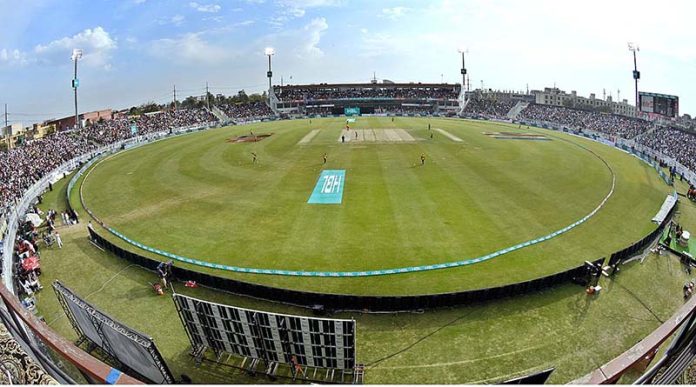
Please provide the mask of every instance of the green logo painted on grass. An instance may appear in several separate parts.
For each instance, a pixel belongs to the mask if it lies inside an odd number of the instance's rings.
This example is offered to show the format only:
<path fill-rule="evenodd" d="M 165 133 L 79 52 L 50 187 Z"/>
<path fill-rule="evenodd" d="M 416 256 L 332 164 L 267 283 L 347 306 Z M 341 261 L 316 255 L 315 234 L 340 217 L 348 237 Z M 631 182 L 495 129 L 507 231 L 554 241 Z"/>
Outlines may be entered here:
<path fill-rule="evenodd" d="M 342 200 L 343 189 L 345 181 L 345 170 L 323 170 L 308 201 L 309 204 L 341 204 Z"/>

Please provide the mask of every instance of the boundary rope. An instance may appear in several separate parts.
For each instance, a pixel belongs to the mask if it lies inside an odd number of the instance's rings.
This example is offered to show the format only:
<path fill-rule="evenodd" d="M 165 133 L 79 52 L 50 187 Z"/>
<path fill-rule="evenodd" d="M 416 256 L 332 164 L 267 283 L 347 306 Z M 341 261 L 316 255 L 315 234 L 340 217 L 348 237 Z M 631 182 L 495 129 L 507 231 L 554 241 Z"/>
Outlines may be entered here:
<path fill-rule="evenodd" d="M 92 218 L 113 235 L 131 245 L 152 253 L 174 260 L 198 266 L 244 274 L 258 274 L 303 277 L 363 277 L 400 274 L 428 271 L 467 266 L 490 260 L 494 258 L 544 242 L 567 232 L 584 223 L 595 215 L 602 208 L 613 194 L 615 189 L 616 177 L 612 168 L 603 158 L 589 148 L 569 140 L 553 135 L 545 134 L 557 139 L 577 146 L 591 153 L 603 163 L 611 173 L 612 181 L 610 191 L 599 204 L 588 214 L 570 225 L 546 235 L 505 248 L 482 256 L 444 263 L 362 271 L 306 271 L 242 267 L 213 263 L 175 254 L 148 246 L 131 239 L 112 228 L 105 225 L 89 210 L 84 201 L 82 191 L 84 183 L 95 168 L 90 169 L 80 185 L 80 200 L 82 205 Z M 109 158 L 101 159 L 98 164 Z"/>

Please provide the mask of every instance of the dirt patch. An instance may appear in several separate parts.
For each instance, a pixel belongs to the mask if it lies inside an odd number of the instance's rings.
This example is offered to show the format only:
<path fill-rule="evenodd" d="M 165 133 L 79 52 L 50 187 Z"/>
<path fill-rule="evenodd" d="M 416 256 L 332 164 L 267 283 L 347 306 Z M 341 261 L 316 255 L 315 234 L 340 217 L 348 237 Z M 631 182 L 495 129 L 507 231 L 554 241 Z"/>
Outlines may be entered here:
<path fill-rule="evenodd" d="M 271 134 L 262 134 L 246 135 L 228 138 L 228 142 L 233 143 L 238 143 L 257 142 L 261 141 L 273 135 L 273 133 L 269 133 Z"/>

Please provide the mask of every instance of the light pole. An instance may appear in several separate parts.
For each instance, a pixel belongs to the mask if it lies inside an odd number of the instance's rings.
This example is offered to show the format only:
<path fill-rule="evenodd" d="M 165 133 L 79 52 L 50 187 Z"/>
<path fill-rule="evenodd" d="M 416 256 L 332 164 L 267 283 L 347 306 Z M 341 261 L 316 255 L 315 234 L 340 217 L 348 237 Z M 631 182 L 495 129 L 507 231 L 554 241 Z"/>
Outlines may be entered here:
<path fill-rule="evenodd" d="M 640 78 L 640 73 L 637 69 L 637 57 L 636 53 L 639 51 L 639 47 L 636 43 L 628 42 L 628 46 L 629 50 L 633 53 L 634 64 L 633 77 L 635 84 L 635 103 L 636 111 L 640 111 L 639 101 L 638 82 Z"/>
<path fill-rule="evenodd" d="M 466 88 L 467 90 L 465 91 L 469 91 L 468 89 L 466 80 L 467 76 L 467 71 L 465 65 L 465 54 L 468 53 L 468 49 L 460 48 L 458 50 L 462 55 L 462 67 L 460 71 L 461 74 L 463 78 L 462 85 L 462 89 Z"/>
<path fill-rule="evenodd" d="M 269 85 L 269 99 L 272 91 L 272 76 L 271 61 L 271 57 L 274 55 L 275 51 L 272 47 L 267 47 L 265 50 L 265 55 L 269 56 L 268 57 L 268 70 L 267 74 Z"/>
<path fill-rule="evenodd" d="M 78 105 L 77 90 L 79 86 L 79 81 L 77 77 L 77 68 L 78 60 L 82 58 L 83 52 L 81 49 L 73 49 L 72 56 L 71 58 L 74 62 L 74 77 L 72 81 L 72 86 L 74 90 L 75 119 L 75 129 L 79 129 L 81 125 L 80 124 L 78 112 Z"/>

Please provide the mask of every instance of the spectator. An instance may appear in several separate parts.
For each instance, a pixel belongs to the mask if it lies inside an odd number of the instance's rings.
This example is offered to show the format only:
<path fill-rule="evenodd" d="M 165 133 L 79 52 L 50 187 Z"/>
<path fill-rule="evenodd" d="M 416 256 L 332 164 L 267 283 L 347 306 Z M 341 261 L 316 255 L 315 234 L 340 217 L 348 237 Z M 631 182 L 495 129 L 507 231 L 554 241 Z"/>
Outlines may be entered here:
<path fill-rule="evenodd" d="M 608 135 L 628 139 L 632 139 L 639 135 L 648 131 L 653 126 L 650 122 L 643 120 L 619 115 L 580 110 L 548 105 L 530 104 L 520 114 L 519 118 L 528 120 L 552 123 L 578 130 L 588 129 Z"/>

